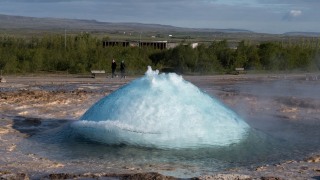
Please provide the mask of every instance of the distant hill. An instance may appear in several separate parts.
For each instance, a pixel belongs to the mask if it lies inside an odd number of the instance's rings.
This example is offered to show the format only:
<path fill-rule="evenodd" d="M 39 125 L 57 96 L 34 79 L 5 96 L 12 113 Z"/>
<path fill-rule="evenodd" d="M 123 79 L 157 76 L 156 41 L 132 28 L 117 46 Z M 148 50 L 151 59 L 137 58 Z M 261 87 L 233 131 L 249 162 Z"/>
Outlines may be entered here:
<path fill-rule="evenodd" d="M 251 31 L 240 29 L 209 29 L 187 28 L 177 27 L 168 25 L 154 24 L 132 23 L 121 23 L 101 22 L 94 20 L 65 19 L 57 18 L 40 18 L 19 16 L 3 15 L 0 14 L 0 29 L 4 29 L 8 30 L 12 29 L 19 30 L 27 30 L 25 29 L 34 30 L 54 30 L 69 29 L 83 31 L 102 31 L 106 32 L 115 31 L 127 31 L 150 32 L 211 32 L 234 33 L 254 33 Z"/>
<path fill-rule="evenodd" d="M 132 32 L 136 35 L 142 33 L 154 36 L 159 34 L 164 40 L 164 34 L 175 33 L 175 37 L 170 38 L 175 40 L 180 39 L 197 39 L 197 41 L 208 41 L 216 39 L 216 38 L 237 40 L 249 39 L 255 41 L 283 40 L 283 38 L 297 38 L 306 37 L 311 38 L 316 37 L 320 37 L 320 32 L 289 32 L 281 34 L 274 34 L 258 33 L 243 29 L 232 29 L 196 28 L 186 28 L 167 25 L 155 24 L 149 24 L 129 22 L 125 23 L 125 22 L 118 23 L 112 22 L 101 22 L 94 20 L 68 19 L 60 18 L 42 18 L 19 16 L 6 15 L 0 14 L 0 32 L 17 35 L 35 35 L 44 34 L 48 32 L 60 32 L 66 30 L 70 33 L 87 32 L 103 35 L 107 33 L 110 37 L 112 33 L 116 39 L 126 39 L 129 37 L 120 37 L 122 32 Z"/>
<path fill-rule="evenodd" d="M 284 33 L 284 35 L 291 36 L 307 36 L 314 37 L 318 37 L 320 36 L 320 32 L 286 32 L 288 33 Z"/>

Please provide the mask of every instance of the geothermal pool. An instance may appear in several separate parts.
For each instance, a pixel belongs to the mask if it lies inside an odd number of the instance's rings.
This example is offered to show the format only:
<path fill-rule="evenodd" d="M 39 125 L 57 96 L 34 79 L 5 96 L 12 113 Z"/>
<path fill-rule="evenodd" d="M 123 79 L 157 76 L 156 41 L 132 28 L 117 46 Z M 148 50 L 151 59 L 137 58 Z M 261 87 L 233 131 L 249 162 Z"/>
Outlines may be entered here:
<path fill-rule="evenodd" d="M 259 165 L 279 163 L 286 160 L 303 158 L 310 153 L 320 151 L 320 121 L 318 117 L 319 111 L 319 98 L 316 93 L 315 89 L 320 89 L 319 83 L 306 81 L 302 79 L 282 79 L 275 81 L 243 81 L 227 84 L 215 84 L 208 80 L 197 81 L 191 78 L 195 85 L 177 75 L 160 74 L 149 69 L 146 75 L 128 84 L 97 102 L 78 120 L 61 120 L 43 119 L 41 125 L 28 127 L 44 129 L 40 132 L 34 134 L 19 144 L 19 150 L 25 153 L 33 153 L 49 159 L 61 162 L 66 165 L 59 171 L 72 172 L 120 172 L 125 169 L 134 171 L 157 172 L 178 177 L 192 177 L 237 167 L 244 168 L 254 168 Z"/>

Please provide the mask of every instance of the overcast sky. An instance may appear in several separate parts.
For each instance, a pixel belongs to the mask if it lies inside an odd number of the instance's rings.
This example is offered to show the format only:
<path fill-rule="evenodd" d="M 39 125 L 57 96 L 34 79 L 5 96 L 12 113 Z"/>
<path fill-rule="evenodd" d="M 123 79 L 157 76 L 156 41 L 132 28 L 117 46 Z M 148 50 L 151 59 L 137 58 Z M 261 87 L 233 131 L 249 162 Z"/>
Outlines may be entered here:
<path fill-rule="evenodd" d="M 320 0 L 0 0 L 0 14 L 28 16 L 35 17 L 50 17 L 80 19 L 87 19 L 108 22 L 133 22 L 159 24 L 170 25 L 181 27 L 204 28 L 214 28 L 221 29 L 228 28 L 245 29 L 257 32 L 276 33 L 280 33 L 297 31 L 312 32 L 320 32 Z"/>

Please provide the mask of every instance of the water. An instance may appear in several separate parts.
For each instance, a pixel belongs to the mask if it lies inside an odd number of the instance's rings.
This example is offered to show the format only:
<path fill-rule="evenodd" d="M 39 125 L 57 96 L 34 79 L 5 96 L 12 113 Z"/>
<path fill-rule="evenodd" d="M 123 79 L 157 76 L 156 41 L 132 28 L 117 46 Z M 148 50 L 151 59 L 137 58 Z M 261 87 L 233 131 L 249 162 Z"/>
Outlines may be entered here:
<path fill-rule="evenodd" d="M 128 168 L 136 169 L 140 169 L 147 172 L 159 172 L 168 175 L 173 175 L 177 177 L 193 177 L 236 167 L 253 168 L 260 165 L 277 163 L 294 157 L 298 158 L 315 149 L 317 145 L 314 147 L 310 146 L 311 143 L 300 140 L 296 142 L 292 139 L 280 138 L 275 136 L 271 136 L 265 133 L 250 129 L 245 139 L 240 142 L 225 146 L 219 146 L 196 148 L 170 149 L 136 146 L 127 144 L 113 145 L 109 145 L 104 142 L 98 142 L 75 133 L 73 128 L 69 127 L 74 123 L 70 122 L 63 126 L 37 134 L 31 137 L 28 142 L 24 142 L 22 151 L 26 153 L 34 153 L 38 156 L 47 158 L 65 164 L 65 168 L 58 171 L 72 172 L 76 173 L 93 172 L 119 173 Z M 299 126 L 302 129 L 315 132 L 316 128 Z"/>
<path fill-rule="evenodd" d="M 160 74 L 149 67 L 145 76 L 132 82 L 102 99 L 94 105 L 80 118 L 81 120 L 71 125 L 75 132 L 91 140 L 108 144 L 126 144 L 146 147 L 165 148 L 198 148 L 216 146 L 226 146 L 237 143 L 246 138 L 248 133 L 249 127 L 243 120 L 217 100 L 204 93 L 194 85 L 186 81 L 180 76 L 173 73 L 169 74 Z"/>
<path fill-rule="evenodd" d="M 97 102 L 76 122 L 66 121 L 59 125 L 49 126 L 62 120 L 43 120 L 41 127 L 53 127 L 41 133 L 37 133 L 21 144 L 21 150 L 67 164 L 63 170 L 67 172 L 120 172 L 124 169 L 131 169 L 157 172 L 178 177 L 191 177 L 236 167 L 253 168 L 260 165 L 277 163 L 285 160 L 302 158 L 309 153 L 320 150 L 319 130 L 320 126 L 319 121 L 311 122 L 290 122 L 261 113 L 244 120 L 218 100 L 204 93 L 198 88 L 181 77 L 174 74 L 159 74 L 149 69 L 145 76 L 136 80 Z M 245 85 L 240 85 L 239 92 L 243 89 L 253 89 Z M 257 91 L 265 97 L 267 92 Z M 269 99 L 276 95 L 270 95 Z"/>

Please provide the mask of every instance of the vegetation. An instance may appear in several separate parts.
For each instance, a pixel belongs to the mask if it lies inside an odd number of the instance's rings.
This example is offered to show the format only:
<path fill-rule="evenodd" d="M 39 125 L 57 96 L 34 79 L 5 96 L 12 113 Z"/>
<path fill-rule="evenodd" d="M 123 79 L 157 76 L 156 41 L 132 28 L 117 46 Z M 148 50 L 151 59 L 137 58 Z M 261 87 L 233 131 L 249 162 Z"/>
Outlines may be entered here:
<path fill-rule="evenodd" d="M 154 68 L 182 73 L 210 74 L 215 73 L 232 73 L 236 67 L 242 67 L 247 70 L 264 71 L 289 71 L 293 70 L 310 71 L 314 71 L 320 68 L 320 49 L 318 40 L 313 40 L 297 42 L 293 43 L 289 42 L 263 42 L 259 44 L 243 41 L 239 42 L 236 48 L 230 48 L 227 40 L 219 41 L 214 41 L 208 44 L 200 44 L 196 49 L 183 43 L 176 47 L 171 49 L 162 50 L 150 48 L 128 47 L 122 47 L 118 46 L 110 47 L 103 47 L 101 42 L 109 37 L 98 38 L 86 33 L 69 36 L 57 35 L 46 35 L 41 37 L 25 38 L 6 36 L 0 37 L 0 70 L 6 74 L 52 72 L 61 71 L 71 73 L 89 73 L 92 69 L 111 71 L 111 60 L 115 58 L 119 64 L 121 60 L 125 60 L 127 68 L 127 72 L 131 74 L 139 74 L 145 72 L 146 66 L 150 65 Z"/>

